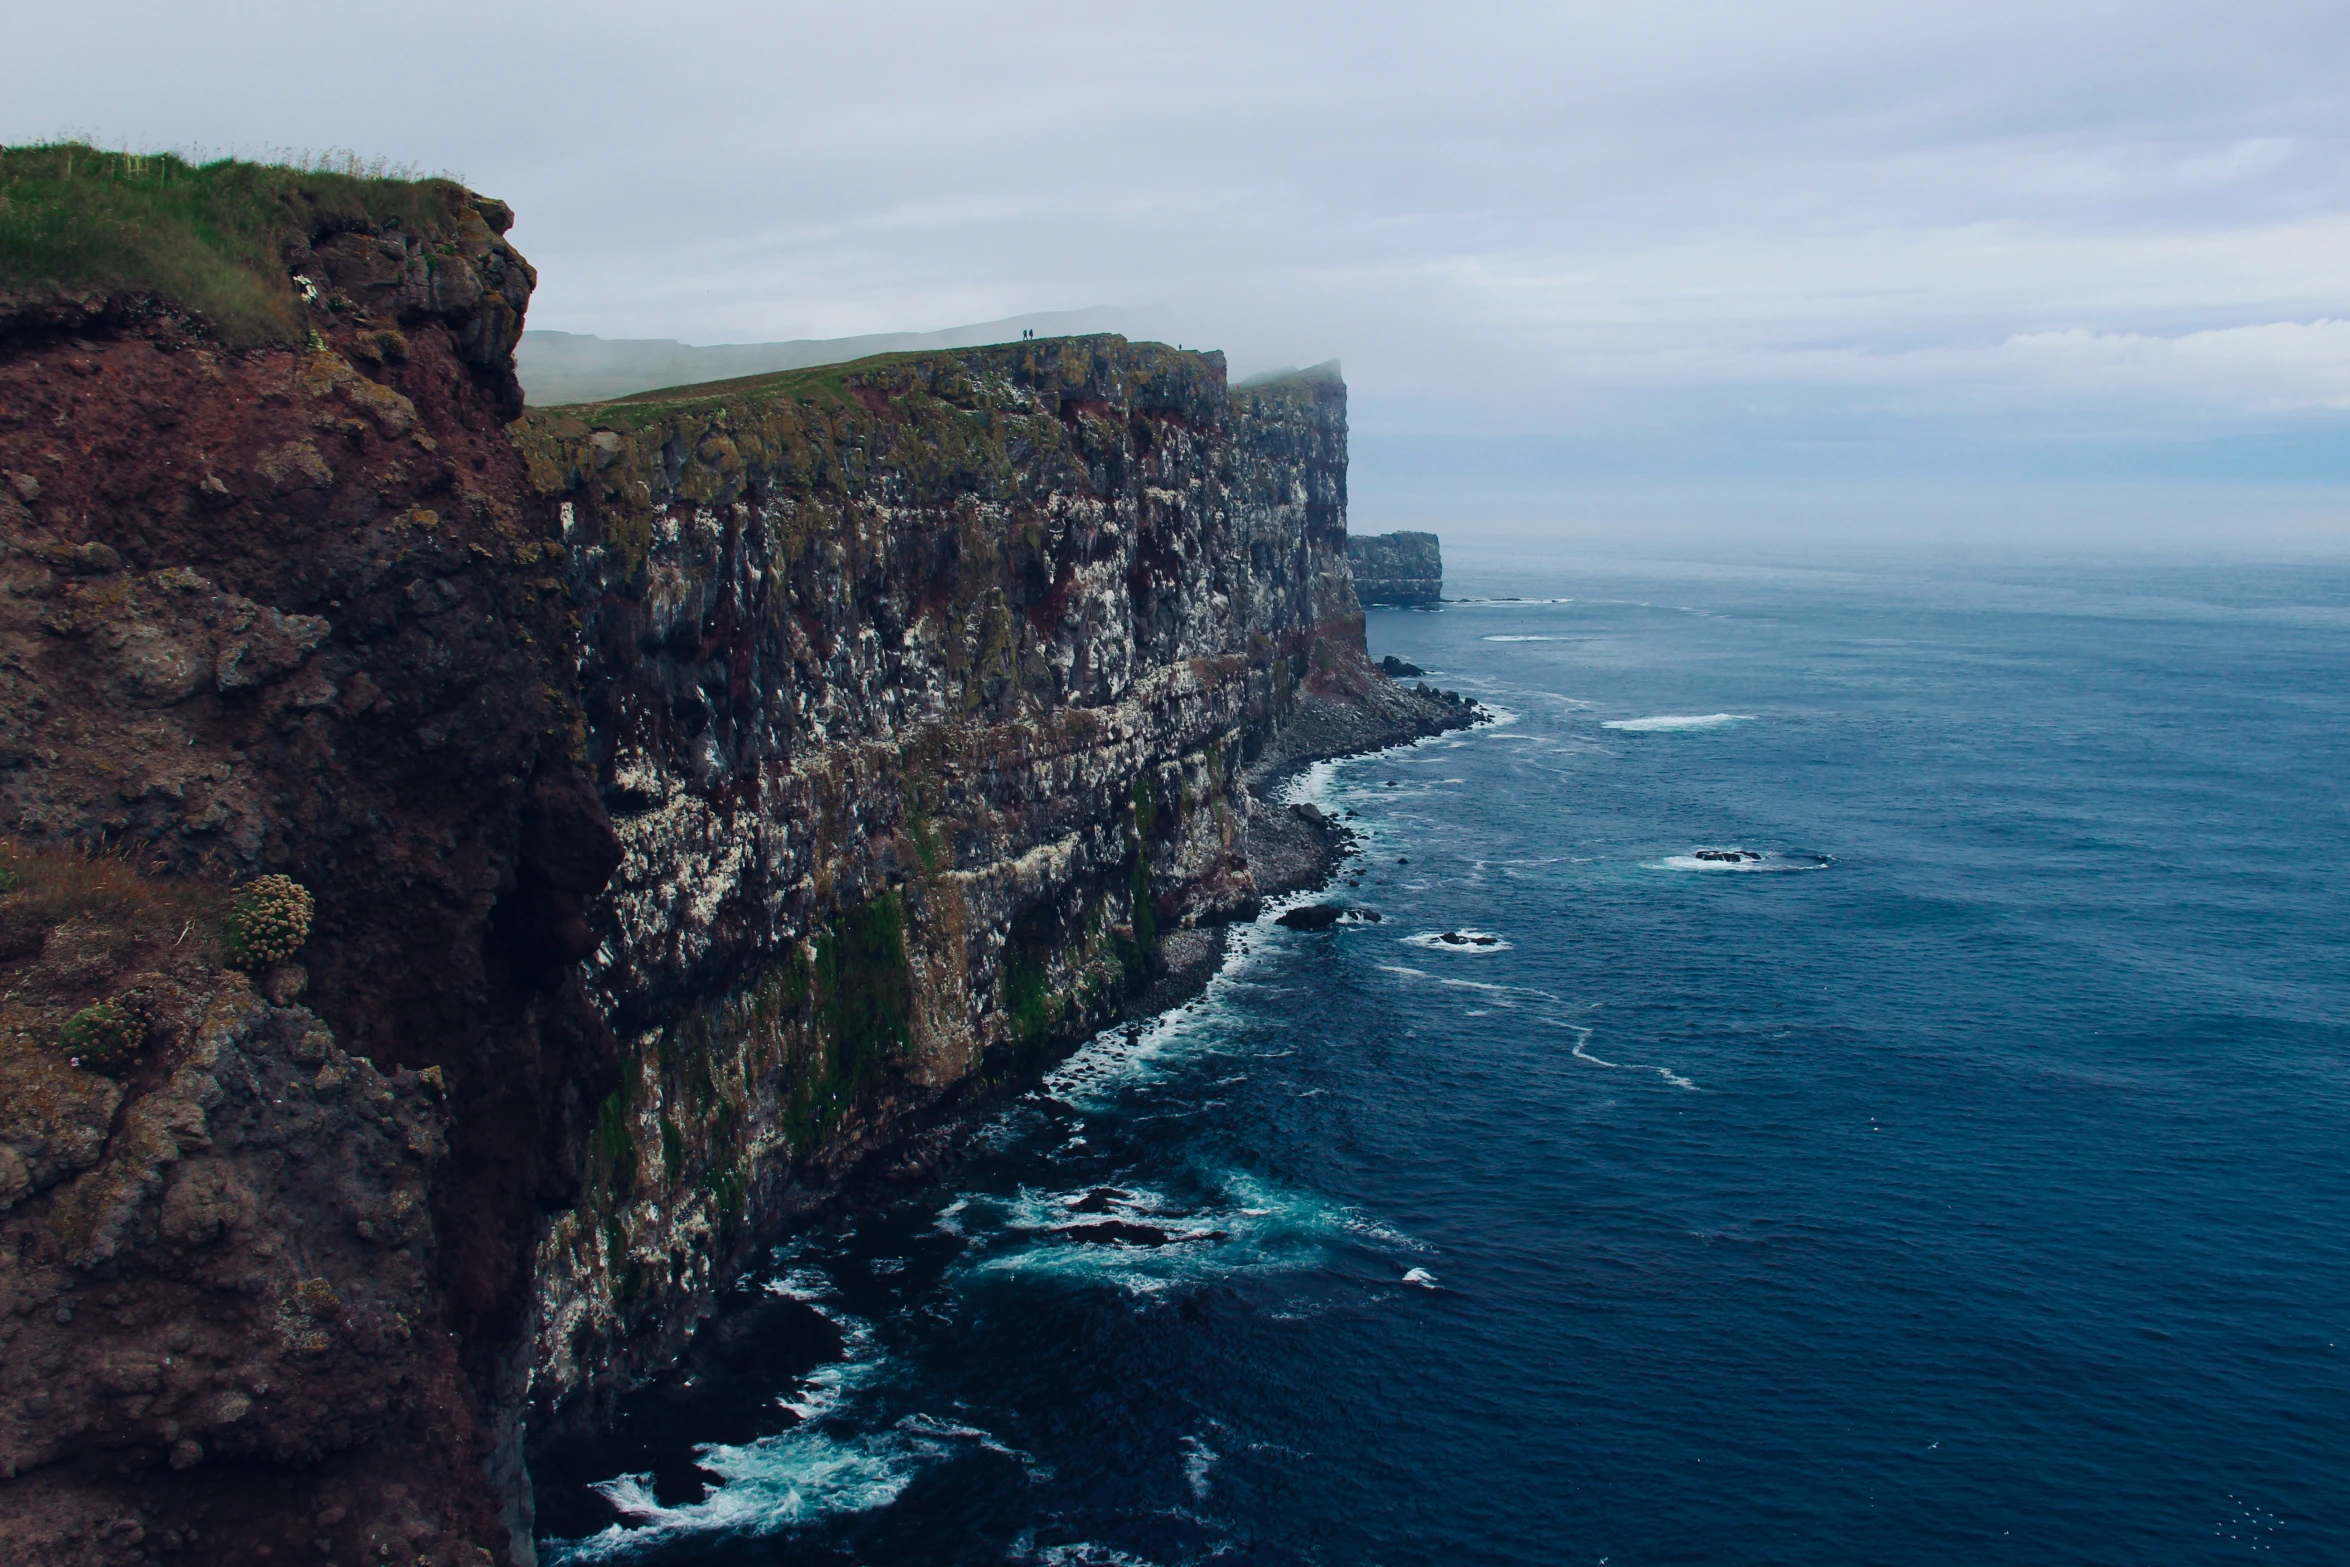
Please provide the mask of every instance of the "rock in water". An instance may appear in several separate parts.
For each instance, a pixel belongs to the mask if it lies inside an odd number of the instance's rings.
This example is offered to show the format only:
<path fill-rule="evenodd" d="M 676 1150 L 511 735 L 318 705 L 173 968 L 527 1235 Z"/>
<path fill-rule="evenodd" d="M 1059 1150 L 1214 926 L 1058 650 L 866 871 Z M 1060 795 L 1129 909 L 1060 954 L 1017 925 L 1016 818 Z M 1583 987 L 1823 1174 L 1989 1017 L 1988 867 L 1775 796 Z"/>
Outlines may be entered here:
<path fill-rule="evenodd" d="M 1432 608 L 1442 600 L 1442 569 L 1439 539 L 1435 533 L 1401 531 L 1383 535 L 1351 535 L 1348 540 L 1348 557 L 1354 576 L 1357 595 L 1361 603 Z"/>

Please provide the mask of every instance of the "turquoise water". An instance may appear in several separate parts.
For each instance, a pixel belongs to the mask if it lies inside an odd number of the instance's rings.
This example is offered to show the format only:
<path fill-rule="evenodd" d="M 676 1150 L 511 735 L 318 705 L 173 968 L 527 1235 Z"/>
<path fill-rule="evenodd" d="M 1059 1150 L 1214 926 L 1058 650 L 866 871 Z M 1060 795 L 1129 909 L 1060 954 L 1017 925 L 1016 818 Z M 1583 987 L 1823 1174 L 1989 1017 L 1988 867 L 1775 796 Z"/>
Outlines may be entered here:
<path fill-rule="evenodd" d="M 2350 1006 L 2346 1006 L 2350 567 L 1891 564 L 1847 571 L 1454 561 L 1450 591 L 1489 601 L 1372 616 L 1370 639 L 1493 708 L 1488 728 L 1317 770 L 1298 786 L 1365 835 L 1342 896 L 1384 916 L 1315 933 L 1253 926 L 1206 998 L 1144 1031 L 1103 1037 L 984 1127 L 968 1164 L 789 1243 L 744 1299 L 747 1349 L 722 1377 L 759 1395 L 719 1427 L 688 1398 L 636 1416 L 602 1471 L 540 1477 L 553 1556 L 657 1562 L 2350 1562 Z"/>

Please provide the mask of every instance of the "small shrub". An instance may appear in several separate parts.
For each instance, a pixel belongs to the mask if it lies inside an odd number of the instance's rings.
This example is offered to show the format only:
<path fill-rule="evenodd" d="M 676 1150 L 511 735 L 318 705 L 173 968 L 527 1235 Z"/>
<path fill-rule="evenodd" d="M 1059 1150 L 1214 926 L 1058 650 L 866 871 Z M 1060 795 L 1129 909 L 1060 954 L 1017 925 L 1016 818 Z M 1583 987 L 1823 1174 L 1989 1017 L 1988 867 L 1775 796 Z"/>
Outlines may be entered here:
<path fill-rule="evenodd" d="M 108 1000 L 83 1009 L 62 1026 L 60 1044 L 67 1055 L 83 1069 L 114 1077 L 131 1064 L 148 1040 L 147 1021 L 119 1000 Z"/>
<path fill-rule="evenodd" d="M 383 329 L 358 336 L 351 345 L 353 352 L 359 357 L 375 364 L 405 363 L 409 353 L 409 345 L 404 335 L 393 329 Z"/>
<path fill-rule="evenodd" d="M 273 874 L 258 879 L 236 895 L 228 919 L 228 962 L 238 968 L 260 967 L 285 961 L 308 939 L 315 905 L 309 892 L 289 877 Z"/>

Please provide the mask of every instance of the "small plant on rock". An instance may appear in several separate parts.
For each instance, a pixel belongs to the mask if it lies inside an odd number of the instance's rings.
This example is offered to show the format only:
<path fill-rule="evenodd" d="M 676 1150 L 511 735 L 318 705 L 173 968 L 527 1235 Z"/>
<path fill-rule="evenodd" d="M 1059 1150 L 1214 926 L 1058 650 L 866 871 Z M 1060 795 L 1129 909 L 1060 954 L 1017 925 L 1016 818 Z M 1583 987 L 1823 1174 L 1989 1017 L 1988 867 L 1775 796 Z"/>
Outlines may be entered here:
<path fill-rule="evenodd" d="M 78 1067 L 106 1076 L 115 1076 L 128 1067 L 148 1041 L 148 1022 L 120 1000 L 107 1000 L 84 1009 L 67 1021 L 60 1033 L 60 1045 Z"/>
<path fill-rule="evenodd" d="M 310 931 L 314 907 L 309 891 L 285 875 L 272 874 L 260 878 L 236 894 L 227 922 L 228 960 L 231 966 L 250 969 L 284 962 L 304 943 Z"/>

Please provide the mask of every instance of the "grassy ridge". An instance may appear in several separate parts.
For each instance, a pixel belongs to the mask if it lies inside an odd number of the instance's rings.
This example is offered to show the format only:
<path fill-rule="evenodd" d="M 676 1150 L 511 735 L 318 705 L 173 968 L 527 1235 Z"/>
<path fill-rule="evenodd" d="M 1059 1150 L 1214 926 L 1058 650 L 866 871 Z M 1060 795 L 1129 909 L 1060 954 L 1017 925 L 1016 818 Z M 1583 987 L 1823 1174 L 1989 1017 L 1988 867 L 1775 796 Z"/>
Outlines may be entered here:
<path fill-rule="evenodd" d="M 764 373 L 718 381 L 650 389 L 592 403 L 565 406 L 605 410 L 625 406 L 662 407 L 691 402 L 717 402 L 752 396 L 807 396 L 819 392 L 842 393 L 851 382 L 881 370 L 937 360 L 961 360 L 979 349 L 914 350 L 873 356 L 839 363 Z"/>
<path fill-rule="evenodd" d="M 581 403 L 534 405 L 530 413 L 558 418 L 591 417 L 602 427 L 635 428 L 665 417 L 686 406 L 739 407 L 774 400 L 837 403 L 848 397 L 852 386 L 867 385 L 901 391 L 930 379 L 923 371 L 977 370 L 982 364 L 1040 366 L 1051 356 L 1083 355 L 1106 345 L 1140 350 L 1149 357 L 1196 359 L 1199 351 L 1176 350 L 1159 343 L 1132 343 L 1121 335 L 1105 333 L 968 346 L 901 351 L 827 364 L 762 373 L 716 381 L 655 388 Z M 1296 379 L 1319 372 L 1284 372 Z"/>
<path fill-rule="evenodd" d="M 0 289 L 23 292 L 94 291 L 158 294 L 209 319 L 222 339 L 236 346 L 300 340 L 305 322 L 282 260 L 282 245 L 330 228 L 397 220 L 414 233 L 447 230 L 468 196 L 455 181 L 395 179 L 364 170 L 307 169 L 225 160 L 193 165 L 175 155 L 107 152 L 74 142 L 0 149 Z"/>

